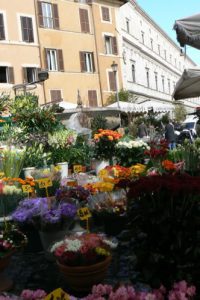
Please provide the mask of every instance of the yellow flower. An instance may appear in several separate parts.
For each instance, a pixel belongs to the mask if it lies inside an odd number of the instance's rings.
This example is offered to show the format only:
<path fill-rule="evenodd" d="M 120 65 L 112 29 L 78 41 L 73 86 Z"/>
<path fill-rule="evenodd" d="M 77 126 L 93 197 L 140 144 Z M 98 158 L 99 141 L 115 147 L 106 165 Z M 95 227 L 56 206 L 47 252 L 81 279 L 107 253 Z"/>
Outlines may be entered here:
<path fill-rule="evenodd" d="M 100 247 L 96 247 L 95 250 L 97 254 L 105 256 L 109 256 L 110 254 L 110 252 L 106 250 L 105 249 Z"/>

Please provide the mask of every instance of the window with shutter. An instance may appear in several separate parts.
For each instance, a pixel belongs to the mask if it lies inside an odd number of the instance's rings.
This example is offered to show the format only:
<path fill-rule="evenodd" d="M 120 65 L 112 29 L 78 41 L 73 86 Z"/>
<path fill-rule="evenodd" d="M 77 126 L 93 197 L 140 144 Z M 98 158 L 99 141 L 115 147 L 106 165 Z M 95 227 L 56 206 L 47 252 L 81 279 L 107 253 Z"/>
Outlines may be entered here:
<path fill-rule="evenodd" d="M 57 4 L 53 4 L 46 2 L 38 2 L 38 13 L 39 23 L 40 27 L 50 28 L 59 29 L 59 19 L 58 8 Z"/>
<path fill-rule="evenodd" d="M 59 29 L 59 21 L 58 8 L 57 4 L 54 4 L 52 5 L 53 9 L 53 13 L 54 27 L 55 29 Z"/>
<path fill-rule="evenodd" d="M 115 76 L 114 72 L 109 72 L 109 80 L 110 90 L 112 91 L 116 91 L 116 83 Z"/>
<path fill-rule="evenodd" d="M 57 102 L 62 101 L 61 90 L 50 90 L 51 100 L 51 102 Z"/>
<path fill-rule="evenodd" d="M 94 57 L 94 56 L 93 52 L 80 52 L 80 58 L 81 72 L 88 72 L 90 73 L 95 72 Z"/>
<path fill-rule="evenodd" d="M 0 83 L 14 83 L 14 71 L 13 67 L 1 66 L 0 67 Z"/>
<path fill-rule="evenodd" d="M 45 49 L 45 65 L 49 71 L 64 71 L 64 67 L 63 54 L 61 49 L 47 49 L 49 48 Z"/>
<path fill-rule="evenodd" d="M 38 69 L 36 68 L 30 67 L 27 67 L 23 68 L 23 81 L 26 83 L 30 83 L 34 82 L 38 80 Z"/>
<path fill-rule="evenodd" d="M 110 19 L 109 8 L 105 7 L 101 7 L 102 15 L 102 20 L 104 21 L 108 21 L 109 23 Z"/>
<path fill-rule="evenodd" d="M 92 107 L 96 107 L 98 106 L 97 101 L 97 94 L 96 90 L 89 90 L 88 93 L 89 106 Z"/>
<path fill-rule="evenodd" d="M 3 14 L 0 14 L 0 40 L 5 40 L 5 34 L 4 21 Z"/>
<path fill-rule="evenodd" d="M 28 17 L 22 17 L 20 18 L 21 20 L 22 38 L 23 41 L 27 42 L 31 43 L 29 42 L 34 42 L 33 31 L 32 18 Z"/>
<path fill-rule="evenodd" d="M 88 33 L 90 32 L 89 19 L 88 14 L 88 10 L 84 9 L 79 9 L 80 20 L 81 28 L 81 32 Z"/>
<path fill-rule="evenodd" d="M 58 70 L 60 71 L 64 71 L 64 64 L 63 57 L 63 53 L 61 49 L 58 49 L 57 52 L 58 66 Z"/>

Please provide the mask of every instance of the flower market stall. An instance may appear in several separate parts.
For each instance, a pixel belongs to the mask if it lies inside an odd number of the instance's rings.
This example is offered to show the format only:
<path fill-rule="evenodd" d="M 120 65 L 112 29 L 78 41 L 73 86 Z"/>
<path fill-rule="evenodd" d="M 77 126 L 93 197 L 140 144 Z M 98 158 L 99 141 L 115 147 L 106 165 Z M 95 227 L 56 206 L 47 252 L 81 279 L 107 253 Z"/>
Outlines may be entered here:
<path fill-rule="evenodd" d="M 198 138 L 192 146 L 187 141 L 173 150 L 168 149 L 166 141 L 161 139 L 145 141 L 107 128 L 98 128 L 90 138 L 64 126 L 51 107 L 47 108 L 39 108 L 27 98 L 19 108 L 19 101 L 10 106 L 15 120 L 15 125 L 3 126 L 0 136 L 0 207 L 2 231 L 0 233 L 0 266 L 5 267 L 5 273 L 15 282 L 14 286 L 1 287 L 0 291 L 9 293 L 1 295 L 5 299 L 66 299 L 155 300 L 189 300 L 198 299 L 200 284 L 200 255 L 199 251 L 200 239 L 200 217 L 199 213 L 200 179 L 199 150 L 200 144 Z M 104 165 L 97 169 L 97 165 L 103 161 Z M 9 257 L 9 266 L 3 259 Z M 15 240 L 16 231 L 21 239 Z M 27 175 L 27 167 L 32 168 Z"/>

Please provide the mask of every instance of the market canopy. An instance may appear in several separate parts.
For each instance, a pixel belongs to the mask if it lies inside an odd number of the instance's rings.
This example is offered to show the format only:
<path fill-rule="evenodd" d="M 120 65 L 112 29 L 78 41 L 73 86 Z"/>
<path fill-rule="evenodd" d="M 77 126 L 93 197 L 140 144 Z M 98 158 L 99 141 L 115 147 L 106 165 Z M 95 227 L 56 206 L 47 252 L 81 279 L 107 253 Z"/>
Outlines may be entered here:
<path fill-rule="evenodd" d="M 175 21 L 174 27 L 173 27 L 176 32 L 177 36 L 177 39 L 180 44 L 181 47 L 184 47 L 185 45 L 189 45 L 195 48 L 200 49 L 200 14 L 196 14 L 189 17 L 188 17 L 178 20 Z"/>
<path fill-rule="evenodd" d="M 172 97 L 173 98 L 176 100 L 177 100 L 196 97 L 200 96 L 200 68 L 198 67 L 195 68 L 185 69 L 181 77 L 177 83 L 173 92 Z"/>
<path fill-rule="evenodd" d="M 109 108 L 118 108 L 120 111 L 125 112 L 141 112 L 142 110 L 142 109 L 139 104 L 134 103 L 130 102 L 120 101 L 119 102 L 115 102 L 107 106 Z"/>
<path fill-rule="evenodd" d="M 146 111 L 153 110 L 153 112 L 161 112 L 159 113 L 165 112 L 169 112 L 173 110 L 174 109 L 174 105 L 170 103 L 164 103 L 160 101 L 156 101 L 151 99 L 147 100 L 146 102 L 139 104 L 142 110 L 142 111 Z"/>

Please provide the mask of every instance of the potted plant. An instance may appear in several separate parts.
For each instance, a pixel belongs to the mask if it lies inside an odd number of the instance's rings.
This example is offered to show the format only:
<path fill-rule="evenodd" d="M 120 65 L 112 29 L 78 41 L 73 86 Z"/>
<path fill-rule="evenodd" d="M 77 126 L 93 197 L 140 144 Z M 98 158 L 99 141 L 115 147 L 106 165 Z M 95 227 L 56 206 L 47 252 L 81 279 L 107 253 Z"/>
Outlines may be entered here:
<path fill-rule="evenodd" d="M 4 227 L 0 229 L 0 292 L 6 291 L 12 288 L 13 283 L 11 279 L 6 278 L 3 272 L 8 265 L 10 261 L 11 257 L 16 250 L 22 247 L 27 244 L 27 239 L 25 235 L 11 224 L 6 223 Z"/>
<path fill-rule="evenodd" d="M 63 274 L 65 279 L 67 283 L 74 291 L 81 292 L 88 292 L 91 288 L 93 284 L 100 283 L 105 277 L 109 266 L 111 261 L 112 253 L 112 248 L 115 248 L 117 245 L 110 240 L 109 240 L 104 236 L 100 234 L 92 233 L 84 233 L 80 235 L 75 234 L 67 237 L 60 241 L 54 244 L 51 248 L 51 252 L 55 255 L 60 272 Z"/>
<path fill-rule="evenodd" d="M 47 250 L 49 246 L 52 242 L 61 238 L 66 234 L 70 226 L 73 222 L 76 214 L 76 205 L 65 201 L 57 201 L 56 199 L 42 198 L 34 198 L 30 199 L 25 199 L 19 203 L 17 208 L 12 215 L 12 219 L 16 222 L 22 225 L 28 224 L 32 224 L 36 227 L 39 232 L 43 246 L 44 250 L 48 251 Z"/>

